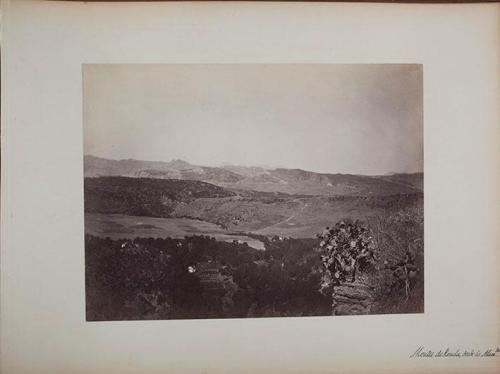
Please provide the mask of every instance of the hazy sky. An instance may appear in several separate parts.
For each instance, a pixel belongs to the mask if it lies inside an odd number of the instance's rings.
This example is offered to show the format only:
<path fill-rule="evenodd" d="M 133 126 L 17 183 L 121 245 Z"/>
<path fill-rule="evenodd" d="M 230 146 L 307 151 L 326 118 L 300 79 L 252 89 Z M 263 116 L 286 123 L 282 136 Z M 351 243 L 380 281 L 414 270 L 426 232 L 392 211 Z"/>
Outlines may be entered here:
<path fill-rule="evenodd" d="M 368 64 L 346 65 L 324 64 L 160 64 L 156 65 L 84 65 L 83 96 L 85 154 L 117 159 L 127 158 L 168 161 L 177 158 L 199 165 L 214 165 L 229 164 L 297 168 L 320 172 L 368 174 L 383 174 L 393 172 L 414 172 L 423 170 L 422 70 L 420 65 L 386 65 Z"/>

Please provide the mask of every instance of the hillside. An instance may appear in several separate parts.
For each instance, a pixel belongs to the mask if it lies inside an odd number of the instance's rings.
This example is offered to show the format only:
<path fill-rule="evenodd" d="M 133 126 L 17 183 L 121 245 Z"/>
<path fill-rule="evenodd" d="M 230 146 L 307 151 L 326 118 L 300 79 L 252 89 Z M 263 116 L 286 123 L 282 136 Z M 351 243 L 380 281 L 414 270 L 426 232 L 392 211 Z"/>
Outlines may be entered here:
<path fill-rule="evenodd" d="M 289 194 L 318 195 L 325 196 L 354 196 L 391 195 L 403 193 L 417 193 L 422 191 L 423 185 L 423 174 L 397 174 L 386 176 L 368 176 L 345 174 L 334 174 L 318 173 L 297 169 L 287 169 L 283 168 L 269 169 L 258 167 L 249 167 L 229 165 L 218 167 L 197 166 L 181 160 L 174 160 L 169 162 L 128 160 L 112 160 L 90 156 L 84 156 L 84 172 L 86 177 L 119 176 L 135 178 L 178 179 L 201 181 L 230 189 L 249 190 L 267 192 L 279 192 Z"/>
<path fill-rule="evenodd" d="M 230 231 L 243 232 L 253 232 L 268 236 L 273 235 L 280 235 L 292 237 L 313 237 L 320 230 L 335 221 L 348 217 L 365 220 L 371 218 L 384 215 L 410 206 L 422 204 L 423 195 L 419 193 L 413 194 L 401 194 L 389 196 L 345 196 L 333 197 L 315 196 L 299 197 L 295 195 L 282 196 L 271 199 L 263 199 L 258 196 L 250 197 L 237 196 L 219 199 L 209 198 L 196 199 L 187 204 L 179 204 L 172 213 L 171 217 L 188 217 L 219 224 Z"/>
<path fill-rule="evenodd" d="M 393 174 L 384 176 L 380 176 L 377 178 L 384 180 L 403 185 L 409 186 L 418 190 L 423 191 L 424 186 L 423 184 L 424 180 L 423 173 L 419 173 L 407 174 L 395 173 L 397 174 Z"/>
<path fill-rule="evenodd" d="M 234 196 L 235 193 L 205 182 L 167 179 L 132 178 L 121 177 L 101 177 L 97 178 L 85 178 L 84 183 L 85 211 L 91 213 L 107 213 L 157 217 L 169 217 L 179 204 L 186 204 L 200 198 L 222 198 Z"/>
<path fill-rule="evenodd" d="M 118 177 L 100 177 L 98 178 L 85 178 L 85 213 L 92 213 L 171 218 L 188 218 L 215 224 L 232 232 L 254 232 L 266 235 L 284 235 L 294 237 L 312 237 L 321 228 L 329 224 L 333 220 L 338 220 L 348 216 L 365 219 L 403 208 L 416 203 L 421 205 L 422 193 L 383 195 L 355 196 L 325 196 L 297 195 L 241 190 L 230 190 L 201 181 Z"/>

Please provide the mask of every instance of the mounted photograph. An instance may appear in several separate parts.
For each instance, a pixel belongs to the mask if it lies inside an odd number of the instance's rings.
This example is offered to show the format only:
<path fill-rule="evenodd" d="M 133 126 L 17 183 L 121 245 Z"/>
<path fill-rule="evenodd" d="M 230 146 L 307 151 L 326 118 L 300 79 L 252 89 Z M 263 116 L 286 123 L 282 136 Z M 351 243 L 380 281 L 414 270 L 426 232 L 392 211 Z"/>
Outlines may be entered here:
<path fill-rule="evenodd" d="M 86 321 L 286 317 L 416 313 L 424 313 L 424 184 L 423 137 L 423 67 L 417 64 L 83 64 L 83 88 L 85 264 Z"/>

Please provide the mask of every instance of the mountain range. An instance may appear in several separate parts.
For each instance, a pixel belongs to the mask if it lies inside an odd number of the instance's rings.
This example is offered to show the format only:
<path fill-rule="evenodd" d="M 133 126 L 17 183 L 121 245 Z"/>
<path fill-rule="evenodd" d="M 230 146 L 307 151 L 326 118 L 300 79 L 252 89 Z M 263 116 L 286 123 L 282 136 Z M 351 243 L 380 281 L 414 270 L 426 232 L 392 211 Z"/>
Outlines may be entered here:
<path fill-rule="evenodd" d="M 177 159 L 169 162 L 157 161 L 146 161 L 131 159 L 115 160 L 86 155 L 84 159 L 84 174 L 87 178 L 116 176 L 134 178 L 144 178 L 200 181 L 229 189 L 304 195 L 327 196 L 363 196 L 390 195 L 410 193 L 418 193 L 423 191 L 423 173 L 399 174 L 376 176 L 319 173 L 298 169 L 253 167 L 230 165 L 213 167 L 194 165 L 182 160 Z"/>

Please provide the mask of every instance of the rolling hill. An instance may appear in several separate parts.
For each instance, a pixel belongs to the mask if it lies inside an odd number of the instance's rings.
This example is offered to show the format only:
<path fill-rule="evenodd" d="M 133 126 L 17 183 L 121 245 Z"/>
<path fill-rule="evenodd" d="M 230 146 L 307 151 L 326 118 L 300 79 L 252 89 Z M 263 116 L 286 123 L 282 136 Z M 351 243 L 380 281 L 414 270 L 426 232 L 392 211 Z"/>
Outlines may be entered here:
<path fill-rule="evenodd" d="M 211 184 L 199 181 L 163 179 L 116 177 L 84 178 L 85 213 L 101 213 L 124 214 L 139 216 L 162 217 L 170 217 L 172 213 L 179 204 L 187 204 L 197 199 L 204 198 L 224 198 L 237 195 L 235 193 Z"/>
<path fill-rule="evenodd" d="M 169 162 L 151 161 L 143 161 L 131 159 L 121 160 L 112 160 L 86 155 L 84 159 L 84 177 L 120 176 L 134 178 L 172 179 L 201 181 L 230 189 L 247 190 L 321 196 L 354 196 L 391 195 L 403 193 L 415 193 L 422 192 L 423 184 L 423 173 L 374 176 L 318 173 L 297 169 L 288 169 L 282 168 L 272 169 L 229 165 L 218 167 L 210 167 L 193 165 L 183 160 L 174 160 Z"/>
<path fill-rule="evenodd" d="M 292 237 L 310 237 L 332 222 L 348 217 L 363 219 L 378 216 L 416 204 L 422 204 L 423 194 L 418 192 L 412 193 L 383 194 L 333 196 L 288 194 L 277 192 L 270 192 L 230 189 L 199 181 L 186 180 L 120 177 L 87 177 L 84 182 L 85 212 L 91 214 L 121 215 L 166 218 L 187 218 L 215 224 L 224 229 L 233 232 L 252 232 L 264 235 L 284 235 Z"/>

